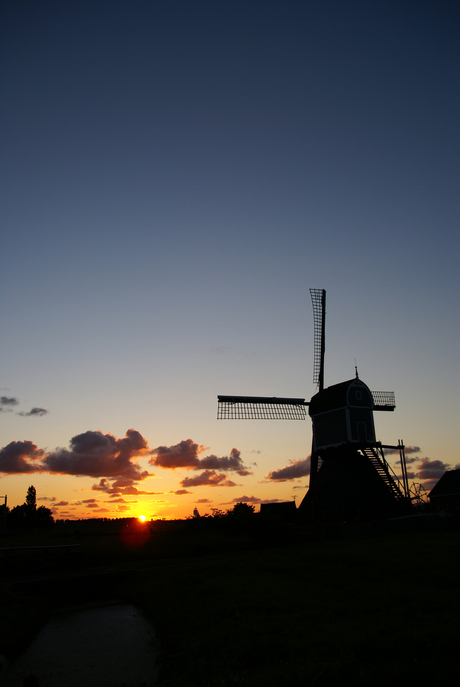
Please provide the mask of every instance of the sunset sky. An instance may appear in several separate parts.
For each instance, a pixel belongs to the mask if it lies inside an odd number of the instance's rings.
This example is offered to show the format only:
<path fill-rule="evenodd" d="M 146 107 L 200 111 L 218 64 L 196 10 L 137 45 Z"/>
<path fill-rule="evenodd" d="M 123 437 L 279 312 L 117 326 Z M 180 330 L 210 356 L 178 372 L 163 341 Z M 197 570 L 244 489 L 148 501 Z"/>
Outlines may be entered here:
<path fill-rule="evenodd" d="M 309 287 L 327 289 L 326 386 L 354 377 L 356 363 L 361 379 L 372 389 L 396 392 L 396 411 L 375 415 L 377 438 L 390 445 L 405 440 L 411 477 L 429 488 L 446 469 L 460 465 L 459 260 L 460 9 L 447 1 L 132 0 L 6 0 L 0 9 L 1 91 L 1 249 L 0 494 L 7 494 L 10 508 L 24 502 L 28 485 L 35 485 L 39 505 L 49 506 L 57 518 L 146 516 L 150 518 L 177 518 L 231 507 L 235 503 L 302 499 L 308 485 L 311 421 L 217 421 L 217 394 L 305 397 L 313 396 L 313 320 Z"/>

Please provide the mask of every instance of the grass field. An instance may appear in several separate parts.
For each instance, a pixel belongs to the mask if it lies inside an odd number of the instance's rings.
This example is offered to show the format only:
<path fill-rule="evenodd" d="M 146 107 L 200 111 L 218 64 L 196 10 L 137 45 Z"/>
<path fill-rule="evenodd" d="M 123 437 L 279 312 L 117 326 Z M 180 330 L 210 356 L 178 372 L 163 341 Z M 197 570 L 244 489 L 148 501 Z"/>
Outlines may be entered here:
<path fill-rule="evenodd" d="M 120 537 L 82 536 L 81 565 L 141 563 L 130 583 L 119 586 L 118 593 L 141 607 L 154 624 L 161 644 L 160 684 L 166 687 L 274 686 L 299 681 L 303 685 L 385 685 L 396 680 L 419 684 L 457 683 L 460 598 L 458 576 L 460 557 L 459 528 L 431 526 L 413 531 L 368 530 L 359 532 L 346 529 L 320 537 L 306 530 L 280 527 L 273 539 L 268 532 L 242 527 L 228 531 L 185 523 L 183 527 L 153 531 L 148 541 L 130 547 L 120 543 Z M 28 612 L 36 628 L 50 610 L 38 599 L 13 594 L 6 583 L 1 590 L 3 616 L 0 629 L 21 642 L 21 621 Z"/>

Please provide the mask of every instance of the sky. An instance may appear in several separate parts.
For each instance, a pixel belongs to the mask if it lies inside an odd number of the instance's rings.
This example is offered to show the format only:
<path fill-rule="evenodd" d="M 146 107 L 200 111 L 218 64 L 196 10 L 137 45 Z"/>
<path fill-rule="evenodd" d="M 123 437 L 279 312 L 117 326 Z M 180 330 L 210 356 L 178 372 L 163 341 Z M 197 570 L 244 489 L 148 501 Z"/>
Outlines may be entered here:
<path fill-rule="evenodd" d="M 396 411 L 375 414 L 376 437 L 386 444 L 406 443 L 410 478 L 429 489 L 446 470 L 459 466 L 459 253 L 460 11 L 456 2 L 433 1 L 158 0 L 6 0 L 0 10 L 1 251 L 0 488 L 10 507 L 23 503 L 29 485 L 35 485 L 38 504 L 50 507 L 56 518 L 117 517 L 179 518 L 230 508 L 237 502 L 301 501 L 308 487 L 311 421 L 217 421 L 217 394 L 310 398 L 317 391 L 313 380 L 313 318 L 309 288 L 327 289 L 325 386 L 359 376 L 372 390 L 395 391 Z"/>

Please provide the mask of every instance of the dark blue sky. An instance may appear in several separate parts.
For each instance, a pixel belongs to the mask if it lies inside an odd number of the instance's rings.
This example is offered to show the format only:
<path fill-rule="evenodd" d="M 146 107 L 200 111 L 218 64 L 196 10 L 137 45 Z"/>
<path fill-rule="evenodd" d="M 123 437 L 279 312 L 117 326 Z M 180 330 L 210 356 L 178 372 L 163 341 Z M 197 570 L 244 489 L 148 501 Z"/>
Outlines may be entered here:
<path fill-rule="evenodd" d="M 50 410 L 49 415 L 28 420 L 10 413 L 0 428 L 1 446 L 25 438 L 50 449 L 91 428 L 122 436 L 129 426 L 138 429 L 152 445 L 173 445 L 189 436 L 221 455 L 234 445 L 250 452 L 259 440 L 260 428 L 223 427 L 215 422 L 216 393 L 309 396 L 315 391 L 311 379 L 313 332 L 308 287 L 328 289 L 326 385 L 353 376 L 355 357 L 362 377 L 373 388 L 396 389 L 398 409 L 382 428 L 422 447 L 430 459 L 453 464 L 458 446 L 459 218 L 460 11 L 456 2 L 153 2 L 135 1 L 83 2 L 5 2 L 0 11 L 2 153 L 1 157 L 3 362 L 1 392 Z M 309 438 L 278 426 L 261 439 L 260 478 L 308 452 Z"/>

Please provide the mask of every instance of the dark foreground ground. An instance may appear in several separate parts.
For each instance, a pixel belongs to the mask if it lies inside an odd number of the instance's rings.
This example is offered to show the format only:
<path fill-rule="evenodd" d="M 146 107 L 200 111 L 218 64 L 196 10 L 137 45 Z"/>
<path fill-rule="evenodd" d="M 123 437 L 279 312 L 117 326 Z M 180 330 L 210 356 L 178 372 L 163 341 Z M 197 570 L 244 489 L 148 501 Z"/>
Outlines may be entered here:
<path fill-rule="evenodd" d="M 396 679 L 420 685 L 456 684 L 458 677 L 458 653 L 460 601 L 458 574 L 460 567 L 459 526 L 453 521 L 426 520 L 354 528 L 346 526 L 319 531 L 287 525 L 234 524 L 189 522 L 151 526 L 146 531 L 58 531 L 48 532 L 46 541 L 81 543 L 80 547 L 67 556 L 32 557 L 29 553 L 6 562 L 1 586 L 0 653 L 14 657 L 56 607 L 116 596 L 138 605 L 153 622 L 161 642 L 160 685 L 167 687 L 267 686 L 296 683 L 303 685 L 386 685 Z M 45 544 L 45 535 L 36 535 L 34 543 Z M 1 538 L 0 547 L 18 540 Z"/>

